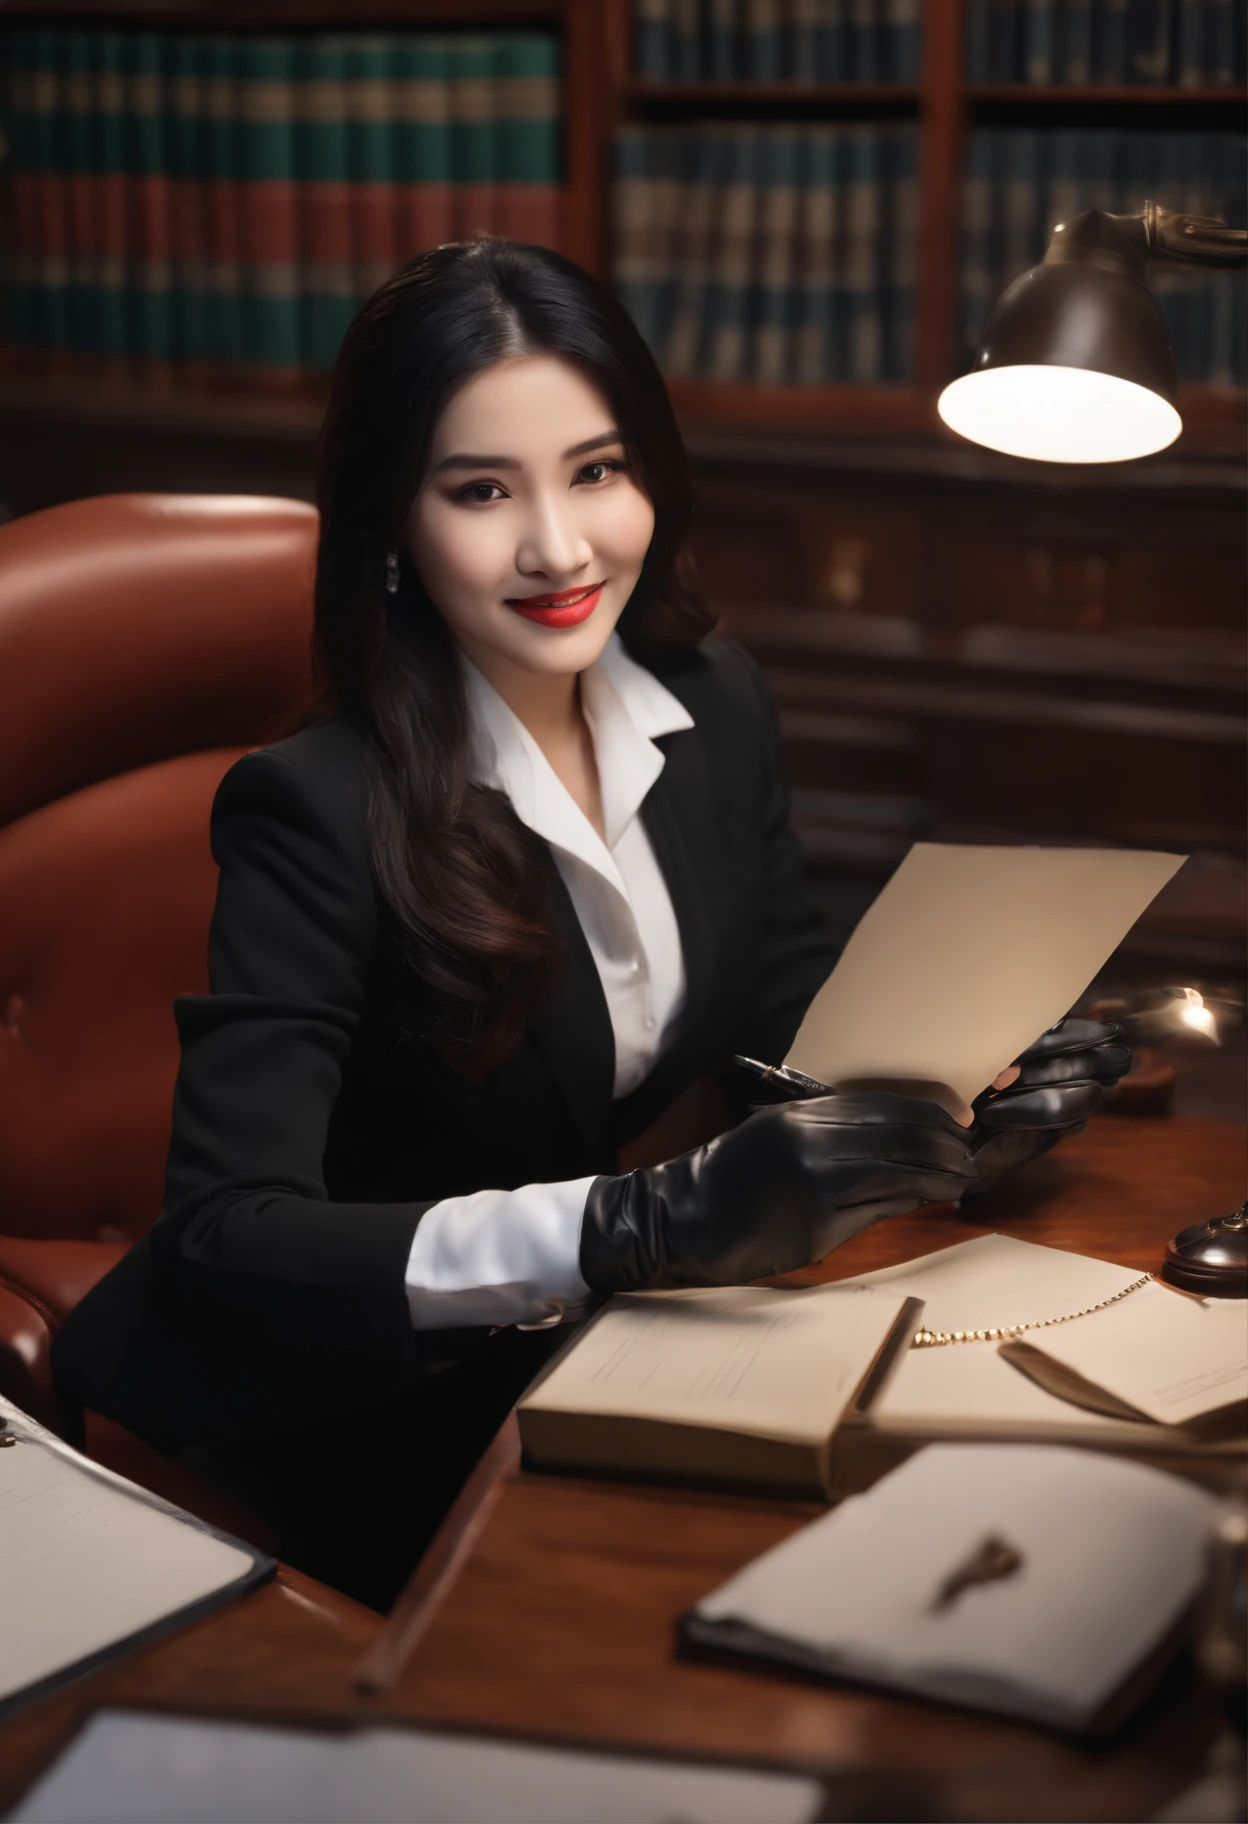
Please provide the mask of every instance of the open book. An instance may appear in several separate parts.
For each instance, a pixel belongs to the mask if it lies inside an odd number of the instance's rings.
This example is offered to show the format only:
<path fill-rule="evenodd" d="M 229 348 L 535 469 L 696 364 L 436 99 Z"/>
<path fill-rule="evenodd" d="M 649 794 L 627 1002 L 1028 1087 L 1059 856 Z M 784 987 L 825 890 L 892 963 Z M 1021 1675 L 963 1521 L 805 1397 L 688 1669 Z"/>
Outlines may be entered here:
<path fill-rule="evenodd" d="M 832 1466 L 832 1492 L 845 1495 L 868 1486 L 923 1444 L 940 1441 L 1024 1441 L 1083 1444 L 1124 1454 L 1223 1486 L 1243 1448 L 1243 1429 L 1231 1411 L 1220 1428 L 1154 1421 L 1139 1403 L 1075 1400 L 1070 1386 L 1055 1392 L 1056 1373 L 1037 1379 L 1013 1358 L 1040 1351 L 1069 1352 L 1087 1364 L 1086 1349 L 1096 1349 L 1096 1338 L 1146 1320 L 1150 1306 L 1136 1300 L 1170 1300 L 1159 1308 L 1172 1323 L 1183 1324 L 1188 1298 L 1148 1283 L 1099 1313 L 1032 1330 L 1014 1343 L 975 1342 L 909 1350 L 854 1403 L 837 1437 Z M 1136 1269 L 999 1235 L 989 1234 L 841 1284 L 876 1288 L 923 1300 L 923 1327 L 946 1332 L 1037 1323 L 1083 1310 L 1121 1292 L 1141 1277 Z"/>
<path fill-rule="evenodd" d="M 0 1417 L 15 1445 L 0 1451 L 0 1713 L 183 1621 L 190 1620 L 258 1584 L 272 1574 L 275 1562 L 77 1453 L 0 1396 Z"/>
<path fill-rule="evenodd" d="M 1071 1732 L 1099 1732 L 1125 1717 L 1163 1666 L 1203 1578 L 1205 1547 L 1218 1507 L 1208 1493 L 1141 1465 L 1086 1451 L 1035 1445 L 937 1445 L 924 1449 L 873 1487 L 781 1542 L 701 1601 L 683 1623 L 684 1636 L 699 1646 L 776 1660 L 800 1669 L 1022 1717 Z"/>
<path fill-rule="evenodd" d="M 798 1290 L 746 1287 L 620 1295 L 610 1301 L 518 1404 L 519 1429 L 527 1461 L 537 1465 L 671 1476 L 766 1486 L 818 1495 L 827 1491 L 831 1442 L 843 1414 L 896 1351 L 909 1345 L 918 1308 L 905 1294 L 882 1288 L 829 1286 Z"/>

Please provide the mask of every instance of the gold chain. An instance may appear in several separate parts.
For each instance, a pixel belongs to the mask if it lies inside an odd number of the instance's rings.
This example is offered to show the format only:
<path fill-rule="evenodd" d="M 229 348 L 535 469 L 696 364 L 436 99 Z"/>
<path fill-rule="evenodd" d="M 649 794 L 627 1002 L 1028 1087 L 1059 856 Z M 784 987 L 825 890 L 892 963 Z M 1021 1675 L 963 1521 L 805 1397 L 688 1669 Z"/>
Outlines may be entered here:
<path fill-rule="evenodd" d="M 1150 1273 L 1146 1273 L 1108 1298 L 1081 1310 L 1056 1317 L 1008 1326 L 983 1329 L 948 1331 L 934 1331 L 924 1328 L 916 1332 L 911 1342 L 911 1348 L 927 1348 L 959 1343 L 1008 1340 L 1030 1330 L 1066 1323 L 1107 1308 L 1150 1282 L 1154 1276 Z"/>

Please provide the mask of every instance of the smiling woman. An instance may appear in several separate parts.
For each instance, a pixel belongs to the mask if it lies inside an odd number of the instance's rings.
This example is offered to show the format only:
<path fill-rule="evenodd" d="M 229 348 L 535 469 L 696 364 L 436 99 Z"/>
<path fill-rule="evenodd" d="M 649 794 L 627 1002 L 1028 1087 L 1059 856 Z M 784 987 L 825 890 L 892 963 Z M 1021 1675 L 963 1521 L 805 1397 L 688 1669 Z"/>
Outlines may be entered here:
<path fill-rule="evenodd" d="M 210 947 L 211 992 L 175 1003 L 182 1048 L 163 1214 L 148 1235 L 71 1315 L 53 1350 L 61 1392 L 195 1462 L 271 1521 L 286 1559 L 384 1607 L 553 1337 L 540 1333 L 614 1290 L 742 1283 L 810 1263 L 864 1226 L 925 1201 L 956 1199 L 1080 1124 L 1124 1059 L 1082 1031 L 1028 1066 L 1046 1096 L 1044 1127 L 962 1126 L 935 1103 L 883 1091 L 761 1109 L 679 1158 L 621 1173 L 617 1153 L 707 1076 L 731 1089 L 733 1053 L 779 1061 L 834 956 L 803 882 L 768 697 L 744 652 L 715 638 L 680 551 L 694 503 L 684 453 L 659 372 L 626 313 L 586 274 L 547 250 L 485 241 L 439 248 L 397 273 L 362 310 L 343 346 L 323 435 L 315 625 L 326 698 L 301 731 L 236 763 L 220 785 L 211 828 L 220 879 Z"/>

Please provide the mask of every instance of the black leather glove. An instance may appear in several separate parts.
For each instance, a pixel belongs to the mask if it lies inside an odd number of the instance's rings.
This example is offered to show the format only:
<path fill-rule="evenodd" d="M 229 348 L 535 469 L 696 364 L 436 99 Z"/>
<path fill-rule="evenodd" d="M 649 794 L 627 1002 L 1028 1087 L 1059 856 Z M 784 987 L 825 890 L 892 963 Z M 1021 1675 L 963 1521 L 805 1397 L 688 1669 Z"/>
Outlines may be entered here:
<path fill-rule="evenodd" d="M 580 1270 L 589 1287 L 601 1292 L 746 1283 L 809 1264 L 882 1217 L 903 1213 L 923 1201 L 957 1200 L 976 1175 L 968 1131 L 933 1102 L 885 1092 L 829 1096 L 763 1109 L 711 1143 L 666 1164 L 594 1181 L 587 1199 L 580 1240 Z"/>
<path fill-rule="evenodd" d="M 973 1103 L 977 1119 L 969 1134 L 977 1168 L 977 1178 L 966 1194 L 975 1195 L 994 1187 L 1005 1172 L 1042 1154 L 1064 1137 L 1081 1131 L 1090 1115 L 1104 1107 L 1106 1089 L 1130 1068 L 1131 1054 L 1117 1025 L 1066 1017 L 1016 1059 L 1021 1074 L 1006 1091 L 987 1091 Z"/>

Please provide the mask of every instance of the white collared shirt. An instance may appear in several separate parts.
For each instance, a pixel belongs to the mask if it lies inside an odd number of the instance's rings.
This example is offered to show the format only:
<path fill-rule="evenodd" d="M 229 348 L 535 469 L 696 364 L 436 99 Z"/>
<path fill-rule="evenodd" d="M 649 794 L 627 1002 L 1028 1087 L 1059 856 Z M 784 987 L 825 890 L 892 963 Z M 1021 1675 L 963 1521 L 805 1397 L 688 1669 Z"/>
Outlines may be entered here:
<path fill-rule="evenodd" d="M 648 671 L 630 657 L 614 633 L 599 661 L 581 674 L 581 702 L 594 747 L 602 799 L 605 842 L 573 800 L 530 733 L 476 667 L 461 653 L 471 732 L 471 775 L 477 782 L 506 792 L 520 820 L 548 843 L 584 933 L 603 986 L 615 1043 L 614 1096 L 625 1096 L 643 1080 L 669 1039 L 684 1003 L 685 973 L 679 931 L 667 888 L 639 812 L 665 761 L 653 737 L 694 726 L 684 706 Z M 589 1294 L 578 1267 L 581 1218 L 593 1176 L 557 1184 L 524 1186 L 513 1191 L 487 1190 L 439 1201 L 419 1221 L 405 1279 L 413 1323 L 419 1327 L 556 1322 Z"/>

